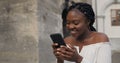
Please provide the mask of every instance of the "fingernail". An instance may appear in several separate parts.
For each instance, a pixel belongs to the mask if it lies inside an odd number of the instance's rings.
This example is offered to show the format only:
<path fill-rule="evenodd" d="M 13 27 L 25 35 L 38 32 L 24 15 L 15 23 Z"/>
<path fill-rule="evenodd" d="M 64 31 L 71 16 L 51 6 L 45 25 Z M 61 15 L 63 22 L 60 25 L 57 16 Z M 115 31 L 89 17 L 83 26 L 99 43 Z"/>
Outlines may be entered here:
<path fill-rule="evenodd" d="M 60 47 L 65 47 L 61 45 Z"/>
<path fill-rule="evenodd" d="M 58 45 L 56 42 L 55 45 Z"/>
<path fill-rule="evenodd" d="M 67 44 L 70 46 L 71 46 L 71 44 Z"/>
<path fill-rule="evenodd" d="M 59 54 L 59 52 L 56 53 Z"/>
<path fill-rule="evenodd" d="M 61 50 L 59 48 L 56 50 Z"/>

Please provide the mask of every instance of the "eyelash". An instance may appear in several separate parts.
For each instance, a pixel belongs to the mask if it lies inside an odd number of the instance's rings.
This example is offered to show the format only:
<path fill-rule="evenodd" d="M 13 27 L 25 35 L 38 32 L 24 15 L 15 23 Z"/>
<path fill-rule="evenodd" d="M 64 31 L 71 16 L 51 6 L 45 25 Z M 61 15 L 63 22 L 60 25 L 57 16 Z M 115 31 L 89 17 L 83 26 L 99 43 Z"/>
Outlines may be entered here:
<path fill-rule="evenodd" d="M 68 21 L 66 24 L 70 24 Z"/>
<path fill-rule="evenodd" d="M 78 22 L 73 22 L 73 24 L 78 25 L 80 23 Z M 65 24 L 70 24 L 70 22 L 69 22 Z"/>
<path fill-rule="evenodd" d="M 80 23 L 78 22 L 74 22 L 75 25 L 78 25 Z"/>

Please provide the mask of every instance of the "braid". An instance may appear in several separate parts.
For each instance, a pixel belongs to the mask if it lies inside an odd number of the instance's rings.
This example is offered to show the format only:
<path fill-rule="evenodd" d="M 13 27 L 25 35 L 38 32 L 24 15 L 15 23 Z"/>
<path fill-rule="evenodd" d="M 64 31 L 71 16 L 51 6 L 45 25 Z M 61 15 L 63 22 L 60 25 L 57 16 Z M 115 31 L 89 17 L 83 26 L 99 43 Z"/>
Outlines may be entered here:
<path fill-rule="evenodd" d="M 95 21 L 95 15 L 91 5 L 86 3 L 73 3 L 71 7 L 70 5 L 69 9 L 68 7 L 65 17 L 66 20 L 67 13 L 71 10 L 73 9 L 77 9 L 85 15 L 88 20 L 89 18 L 90 23 L 89 26 L 91 31 L 96 31 L 96 30 L 93 26 L 93 25 Z"/>

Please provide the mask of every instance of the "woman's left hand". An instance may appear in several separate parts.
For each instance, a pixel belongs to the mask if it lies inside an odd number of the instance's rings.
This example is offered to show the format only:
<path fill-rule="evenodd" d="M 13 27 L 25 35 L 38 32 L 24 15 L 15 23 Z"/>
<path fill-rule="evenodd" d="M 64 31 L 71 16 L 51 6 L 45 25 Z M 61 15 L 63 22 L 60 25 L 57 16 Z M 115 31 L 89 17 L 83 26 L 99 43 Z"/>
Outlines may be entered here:
<path fill-rule="evenodd" d="M 79 55 L 76 48 L 70 45 L 67 45 L 70 47 L 62 46 L 61 47 L 57 49 L 58 53 L 58 55 L 59 55 L 65 60 L 76 62 L 81 62 L 82 58 L 83 57 Z"/>

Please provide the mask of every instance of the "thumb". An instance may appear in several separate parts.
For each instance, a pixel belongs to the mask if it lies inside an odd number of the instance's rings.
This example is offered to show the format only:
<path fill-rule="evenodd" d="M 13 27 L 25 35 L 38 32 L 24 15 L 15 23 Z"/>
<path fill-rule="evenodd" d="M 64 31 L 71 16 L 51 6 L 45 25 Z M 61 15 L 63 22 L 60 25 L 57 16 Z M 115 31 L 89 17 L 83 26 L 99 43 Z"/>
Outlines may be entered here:
<path fill-rule="evenodd" d="M 68 44 L 67 47 L 71 49 L 75 49 L 75 47 L 70 44 Z"/>

